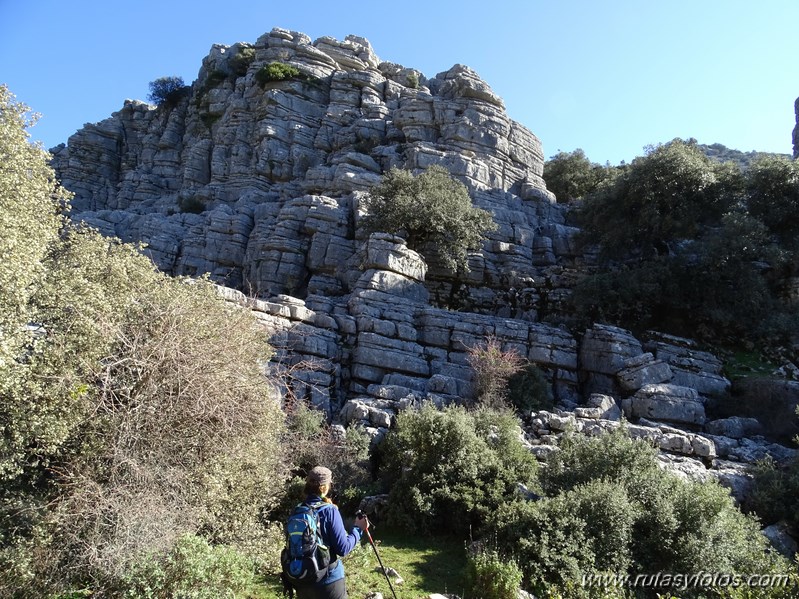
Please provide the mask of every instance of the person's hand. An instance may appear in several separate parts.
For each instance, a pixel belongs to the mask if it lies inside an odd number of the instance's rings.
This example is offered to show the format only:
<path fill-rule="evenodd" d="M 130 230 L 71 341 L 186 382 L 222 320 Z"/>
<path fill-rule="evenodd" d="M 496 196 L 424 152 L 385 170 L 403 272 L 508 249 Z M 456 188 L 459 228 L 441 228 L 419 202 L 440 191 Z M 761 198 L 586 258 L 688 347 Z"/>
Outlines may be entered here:
<path fill-rule="evenodd" d="M 365 514 L 360 513 L 356 518 L 354 522 L 354 525 L 359 528 L 363 531 L 366 531 L 369 525 L 369 521 Z"/>

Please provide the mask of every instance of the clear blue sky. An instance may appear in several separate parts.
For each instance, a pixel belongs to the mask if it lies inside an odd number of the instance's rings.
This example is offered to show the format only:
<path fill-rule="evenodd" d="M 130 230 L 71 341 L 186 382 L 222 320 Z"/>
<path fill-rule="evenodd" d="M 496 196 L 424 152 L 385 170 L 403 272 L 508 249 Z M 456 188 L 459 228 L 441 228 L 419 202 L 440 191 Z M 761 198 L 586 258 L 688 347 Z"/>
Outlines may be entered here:
<path fill-rule="evenodd" d="M 48 148 L 65 141 L 85 123 L 100 121 L 121 108 L 125 98 L 146 99 L 149 82 L 163 75 L 180 75 L 188 83 L 196 78 L 201 62 L 213 43 L 252 42 L 275 26 L 304 32 L 314 39 L 326 35 L 341 39 L 350 33 L 368 38 L 381 60 L 396 62 L 433 76 L 459 62 L 474 68 L 505 101 L 509 115 L 532 130 L 543 142 L 546 157 L 581 147 L 592 161 L 617 163 L 642 154 L 644 145 L 691 137 L 708 144 L 718 142 L 735 149 L 790 153 L 795 100 L 799 94 L 799 0 L 636 0 L 537 0 L 495 1 L 401 0 L 394 2 L 359 2 L 303 0 L 214 2 L 173 0 L 0 0 L 0 83 L 6 83 L 19 100 L 44 116 L 31 134 Z"/>

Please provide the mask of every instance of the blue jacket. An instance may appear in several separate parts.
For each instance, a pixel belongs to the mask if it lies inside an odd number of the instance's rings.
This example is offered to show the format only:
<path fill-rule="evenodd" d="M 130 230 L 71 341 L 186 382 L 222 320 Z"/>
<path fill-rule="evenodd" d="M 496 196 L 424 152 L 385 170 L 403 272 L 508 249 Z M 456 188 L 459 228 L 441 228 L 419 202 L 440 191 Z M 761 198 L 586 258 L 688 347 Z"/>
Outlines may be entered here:
<path fill-rule="evenodd" d="M 330 550 L 331 554 L 331 563 L 339 558 L 348 555 L 360 541 L 362 532 L 360 528 L 354 526 L 351 532 L 347 534 L 343 521 L 336 505 L 323 503 L 321 497 L 312 495 L 306 498 L 305 503 L 312 505 L 322 503 L 318 511 L 321 534 L 323 540 Z M 344 578 L 344 565 L 339 559 L 336 565 L 329 572 L 322 584 L 328 584 Z"/>

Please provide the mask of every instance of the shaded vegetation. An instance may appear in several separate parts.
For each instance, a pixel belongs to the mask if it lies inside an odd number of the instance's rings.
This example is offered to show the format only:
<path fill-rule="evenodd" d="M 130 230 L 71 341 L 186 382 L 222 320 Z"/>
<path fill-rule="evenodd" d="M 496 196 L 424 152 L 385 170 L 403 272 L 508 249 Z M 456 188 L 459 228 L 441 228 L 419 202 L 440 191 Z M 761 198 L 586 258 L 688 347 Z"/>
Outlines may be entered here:
<path fill-rule="evenodd" d="M 582 229 L 582 242 L 600 249 L 600 261 L 596 271 L 585 276 L 574 289 L 574 306 L 583 324 L 597 321 L 620 325 L 639 333 L 651 327 L 723 346 L 735 346 L 743 339 L 749 348 L 787 345 L 799 331 L 798 302 L 788 293 L 799 264 L 796 241 L 799 188 L 796 163 L 769 155 L 756 160 L 744 173 L 736 165 L 711 161 L 695 144 L 677 140 L 653 148 L 623 169 L 612 181 L 587 195 L 574 214 Z"/>
<path fill-rule="evenodd" d="M 492 513 L 517 493 L 517 483 L 534 485 L 538 463 L 519 440 L 519 423 L 511 413 L 481 409 L 471 412 L 461 407 L 452 406 L 440 410 L 428 404 L 417 410 L 407 410 L 398 416 L 397 423 L 381 446 L 381 476 L 390 490 L 388 518 L 393 525 L 427 534 L 456 534 L 463 538 L 472 530 L 476 530 L 489 520 Z"/>

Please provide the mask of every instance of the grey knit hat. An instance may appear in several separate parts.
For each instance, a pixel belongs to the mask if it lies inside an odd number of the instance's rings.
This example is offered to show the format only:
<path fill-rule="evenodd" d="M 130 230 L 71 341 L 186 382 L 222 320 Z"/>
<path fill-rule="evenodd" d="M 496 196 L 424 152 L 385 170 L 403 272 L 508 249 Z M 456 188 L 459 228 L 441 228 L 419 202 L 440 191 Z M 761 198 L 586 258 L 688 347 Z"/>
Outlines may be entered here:
<path fill-rule="evenodd" d="M 309 471 L 306 480 L 309 483 L 320 486 L 332 484 L 332 473 L 330 469 L 322 466 L 316 466 Z"/>

